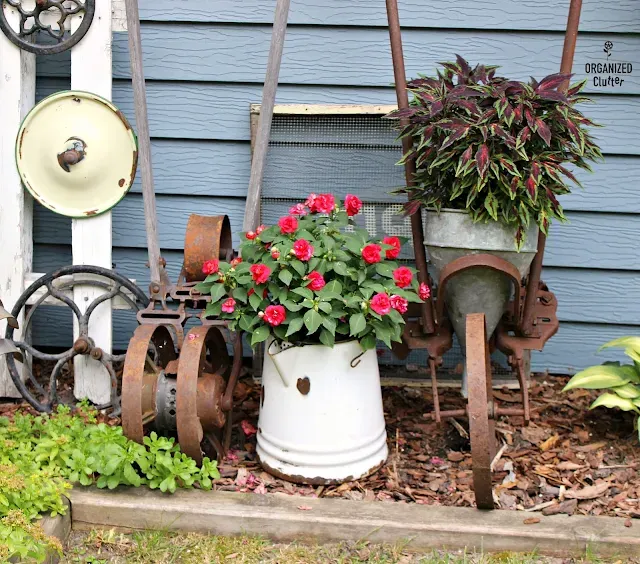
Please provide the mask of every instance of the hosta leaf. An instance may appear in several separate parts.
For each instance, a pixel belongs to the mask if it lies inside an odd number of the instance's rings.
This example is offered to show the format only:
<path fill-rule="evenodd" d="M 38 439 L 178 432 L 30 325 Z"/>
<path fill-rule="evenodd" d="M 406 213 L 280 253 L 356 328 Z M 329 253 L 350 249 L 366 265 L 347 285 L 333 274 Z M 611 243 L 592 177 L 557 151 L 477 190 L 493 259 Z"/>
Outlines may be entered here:
<path fill-rule="evenodd" d="M 610 365 L 601 365 L 590 367 L 577 373 L 571 378 L 563 390 L 566 391 L 577 388 L 594 389 L 602 389 L 620 386 L 627 384 L 632 380 L 626 368 L 634 369 L 629 367 Z"/>
<path fill-rule="evenodd" d="M 622 386 L 612 388 L 612 391 L 618 395 L 623 398 L 629 399 L 633 399 L 640 398 L 640 388 L 631 383 L 629 383 Z"/>
<path fill-rule="evenodd" d="M 640 337 L 636 336 L 626 336 L 608 342 L 601 346 L 599 350 L 615 347 L 631 348 L 635 350 L 640 353 Z"/>
<path fill-rule="evenodd" d="M 602 406 L 609 408 L 618 408 L 625 411 L 633 411 L 640 412 L 640 409 L 629 399 L 623 398 L 615 394 L 605 393 L 598 397 L 591 405 L 588 409 L 593 409 Z"/>

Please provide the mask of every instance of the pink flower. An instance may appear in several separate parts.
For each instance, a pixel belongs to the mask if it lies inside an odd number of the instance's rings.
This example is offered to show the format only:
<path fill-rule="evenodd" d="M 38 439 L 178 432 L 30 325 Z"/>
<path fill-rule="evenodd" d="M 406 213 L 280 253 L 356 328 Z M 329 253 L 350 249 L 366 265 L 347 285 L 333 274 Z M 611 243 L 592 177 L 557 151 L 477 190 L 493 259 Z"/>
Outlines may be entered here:
<path fill-rule="evenodd" d="M 380 315 L 384 315 L 388 314 L 391 308 L 391 302 L 389 296 L 385 293 L 378 293 L 372 298 L 370 302 L 370 306 L 372 310 Z"/>
<path fill-rule="evenodd" d="M 285 308 L 281 305 L 270 305 L 265 309 L 263 318 L 267 323 L 274 327 L 280 325 L 286 318 L 286 312 Z"/>
<path fill-rule="evenodd" d="M 242 258 L 240 257 L 236 257 L 238 258 L 234 258 L 230 263 L 231 267 L 235 267 L 241 263 L 242 263 Z"/>
<path fill-rule="evenodd" d="M 253 279 L 256 284 L 262 284 L 266 282 L 269 278 L 271 271 L 267 265 L 261 264 L 257 264 L 251 265 L 250 270 Z"/>
<path fill-rule="evenodd" d="M 382 240 L 382 244 L 391 245 L 395 248 L 389 249 L 385 251 L 386 258 L 392 260 L 398 257 L 400 253 L 401 247 L 401 243 L 398 237 L 392 236 L 388 236 L 390 237 L 386 237 Z"/>
<path fill-rule="evenodd" d="M 299 239 L 294 243 L 293 248 L 294 253 L 297 258 L 302 261 L 306 261 L 310 260 L 314 252 L 314 248 L 307 240 L 303 239 Z"/>
<path fill-rule="evenodd" d="M 408 301 L 404 298 L 400 296 L 396 295 L 392 295 L 390 299 L 391 307 L 397 311 L 402 314 L 406 313 L 408 308 Z"/>
<path fill-rule="evenodd" d="M 271 249 L 271 256 L 272 258 L 277 260 L 280 256 L 280 252 L 278 248 L 276 247 L 275 247 Z"/>
<path fill-rule="evenodd" d="M 289 209 L 289 214 L 291 215 L 304 216 L 308 214 L 308 210 L 304 203 L 297 203 Z"/>
<path fill-rule="evenodd" d="M 310 209 L 311 212 L 314 212 L 315 202 L 317 195 L 313 193 L 311 193 L 306 200 L 303 205 Z"/>
<path fill-rule="evenodd" d="M 219 261 L 216 259 L 212 259 L 204 262 L 202 268 L 202 273 L 209 275 L 217 273 L 219 269 Z"/>
<path fill-rule="evenodd" d="M 236 303 L 235 299 L 231 297 L 230 297 L 224 301 L 222 305 L 222 311 L 226 313 L 232 313 L 235 311 L 235 307 Z"/>
<path fill-rule="evenodd" d="M 326 283 L 321 273 L 315 271 L 311 271 L 307 276 L 308 279 L 312 281 L 306 286 L 313 291 L 319 291 L 324 287 Z"/>
<path fill-rule="evenodd" d="M 379 245 L 375 244 L 367 244 L 362 250 L 362 257 L 368 264 L 372 264 L 380 262 L 381 258 L 380 254 L 382 249 Z"/>
<path fill-rule="evenodd" d="M 357 215 L 360 211 L 363 205 L 361 200 L 355 195 L 347 194 L 344 201 L 346 210 L 348 216 L 353 216 Z"/>
<path fill-rule="evenodd" d="M 393 271 L 393 277 L 397 286 L 401 288 L 405 288 L 411 284 L 413 277 L 413 275 L 411 271 L 408 267 L 402 266 Z"/>
<path fill-rule="evenodd" d="M 280 228 L 282 234 L 289 234 L 293 233 L 297 230 L 298 226 L 298 222 L 296 218 L 291 216 L 285 216 L 279 219 L 278 224 Z"/>
<path fill-rule="evenodd" d="M 431 294 L 430 289 L 425 283 L 421 283 L 419 287 L 419 291 L 418 294 L 420 298 L 424 301 L 428 300 Z"/>
<path fill-rule="evenodd" d="M 325 214 L 331 213 L 335 207 L 335 197 L 331 194 L 321 194 L 314 198 L 313 204 L 310 207 L 312 212 L 315 212 Z"/>
<path fill-rule="evenodd" d="M 255 232 L 253 231 L 248 231 L 245 236 L 246 238 L 250 240 L 254 240 L 257 236 Z"/>
<path fill-rule="evenodd" d="M 256 434 L 257 430 L 247 419 L 241 421 L 241 425 L 243 432 L 245 436 L 249 437 Z"/>
<path fill-rule="evenodd" d="M 265 225 L 261 225 L 256 228 L 256 234 L 259 235 L 266 229 L 266 227 Z"/>

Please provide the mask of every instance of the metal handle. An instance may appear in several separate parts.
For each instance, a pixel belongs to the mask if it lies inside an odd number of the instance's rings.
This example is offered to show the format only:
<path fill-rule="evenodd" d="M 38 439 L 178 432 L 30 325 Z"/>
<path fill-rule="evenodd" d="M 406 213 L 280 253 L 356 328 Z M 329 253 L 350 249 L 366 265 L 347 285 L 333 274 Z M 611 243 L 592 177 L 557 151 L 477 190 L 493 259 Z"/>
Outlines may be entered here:
<path fill-rule="evenodd" d="M 70 172 L 70 166 L 74 165 L 83 160 L 86 155 L 86 143 L 78 138 L 71 138 L 66 142 L 73 141 L 73 147 L 68 149 L 61 153 L 58 153 L 57 158 L 60 167 L 67 172 Z"/>

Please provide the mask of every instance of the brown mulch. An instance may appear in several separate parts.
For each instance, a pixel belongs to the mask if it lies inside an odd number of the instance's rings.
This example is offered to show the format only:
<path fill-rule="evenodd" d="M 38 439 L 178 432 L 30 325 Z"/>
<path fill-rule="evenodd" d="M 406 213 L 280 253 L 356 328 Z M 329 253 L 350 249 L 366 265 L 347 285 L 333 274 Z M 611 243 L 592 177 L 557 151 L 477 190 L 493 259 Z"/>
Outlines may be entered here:
<path fill-rule="evenodd" d="M 494 497 L 502 509 L 540 511 L 544 514 L 566 514 L 603 515 L 640 518 L 640 447 L 631 414 L 602 408 L 590 412 L 587 408 L 599 393 L 580 390 L 561 393 L 568 378 L 540 375 L 533 378 L 530 388 L 532 423 L 524 428 L 522 417 L 502 417 L 496 423 L 499 456 L 493 471 Z M 259 386 L 246 380 L 238 384 L 232 448 L 227 458 L 219 465 L 221 477 L 216 486 L 218 490 L 249 492 L 260 494 L 278 492 L 306 497 L 325 497 L 449 506 L 475 506 L 473 490 L 472 461 L 466 420 L 437 424 L 426 416 L 434 409 L 430 388 L 402 387 L 384 387 L 383 395 L 390 456 L 383 467 L 372 476 L 338 486 L 317 487 L 298 485 L 276 478 L 262 471 L 255 455 L 256 433 L 259 405 Z M 458 389 L 442 389 L 440 393 L 441 409 L 458 409 L 465 406 Z M 494 391 L 494 397 L 506 408 L 520 405 L 519 391 L 503 389 Z M 0 403 L 0 416 L 12 416 L 17 410 L 36 413 L 24 403 Z M 108 424 L 116 424 L 118 420 L 110 419 Z"/>
<path fill-rule="evenodd" d="M 597 393 L 580 390 L 561 393 L 568 377 L 539 376 L 533 379 L 530 390 L 533 422 L 525 428 L 521 417 L 503 417 L 496 423 L 499 457 L 493 471 L 494 496 L 501 509 L 540 511 L 545 515 L 562 513 L 569 514 L 604 515 L 640 518 L 640 447 L 632 415 L 609 409 L 587 410 Z M 424 388 L 383 388 L 384 403 L 390 456 L 385 465 L 372 476 L 338 486 L 318 487 L 295 485 L 272 476 L 261 470 L 255 455 L 259 388 L 242 383 L 237 395 L 245 397 L 238 410 L 241 420 L 230 455 L 220 466 L 222 477 L 217 488 L 221 490 L 266 493 L 280 492 L 311 497 L 337 497 L 355 500 L 386 501 L 451 506 L 474 506 L 472 463 L 467 422 L 462 419 L 456 425 L 446 422 L 439 425 L 426 416 L 433 408 L 431 390 Z M 441 409 L 456 409 L 465 406 L 458 389 L 440 390 Z M 506 407 L 517 407 L 521 397 L 518 391 L 504 389 L 493 391 L 500 404 Z"/>

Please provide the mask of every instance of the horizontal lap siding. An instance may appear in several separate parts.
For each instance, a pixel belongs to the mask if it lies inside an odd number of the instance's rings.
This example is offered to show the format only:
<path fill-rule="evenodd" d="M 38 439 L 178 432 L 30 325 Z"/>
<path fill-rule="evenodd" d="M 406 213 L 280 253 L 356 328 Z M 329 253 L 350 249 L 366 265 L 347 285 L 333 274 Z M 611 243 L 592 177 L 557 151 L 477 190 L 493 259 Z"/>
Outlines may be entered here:
<path fill-rule="evenodd" d="M 174 280 L 179 269 L 186 222 L 190 213 L 229 214 L 234 232 L 241 226 L 250 169 L 249 104 L 259 102 L 270 36 L 273 2 L 220 0 L 212 10 L 200 1 L 141 0 L 142 31 L 161 247 Z M 620 87 L 594 88 L 591 81 L 587 87 L 596 104 L 583 109 L 604 127 L 594 132 L 608 159 L 594 167 L 594 174 L 578 173 L 586 188 L 562 199 L 570 224 L 553 226 L 546 253 L 544 279 L 558 296 L 561 328 L 542 353 L 534 353 L 534 368 L 565 372 L 599 361 L 594 352 L 603 340 L 639 330 L 640 260 L 637 250 L 640 217 L 640 75 L 637 70 Z M 366 0 L 298 0 L 292 6 L 277 99 L 279 103 L 334 104 L 394 104 L 395 98 L 383 4 Z M 446 9 L 432 0 L 400 0 L 401 19 L 408 27 L 404 33 L 407 73 L 432 72 L 437 61 L 450 59 L 457 51 L 474 63 L 500 64 L 502 73 L 518 80 L 558 71 L 566 14 L 566 2 L 464 0 L 448 3 Z M 640 70 L 640 13 L 634 0 L 620 0 L 611 5 L 585 0 L 575 62 L 576 79 L 584 78 L 584 63 L 601 60 L 603 41 L 614 41 L 613 59 L 630 62 Z M 304 156 L 276 146 L 269 153 L 267 176 L 281 179 L 284 187 L 296 182 L 302 191 L 325 188 L 305 184 L 301 161 L 319 169 L 347 160 L 354 178 L 394 166 L 396 153 L 352 150 L 349 154 L 321 147 Z M 114 262 L 118 271 L 148 286 L 142 202 L 138 177 L 130 194 L 113 211 Z M 35 206 L 35 269 L 42 272 L 70 262 L 70 221 Z M 135 126 L 126 34 L 114 34 L 114 101 Z M 68 87 L 69 54 L 39 60 L 38 97 Z M 340 196 L 353 189 L 339 174 L 326 186 Z M 374 182 L 367 187 L 383 202 L 399 202 Z M 116 343 L 124 344 L 130 325 L 116 319 Z M 273 220 L 282 210 L 271 204 L 265 207 L 265 216 Z M 36 335 L 52 344 L 50 332 L 36 330 Z M 402 169 L 397 166 L 393 178 L 402 183 Z"/>

